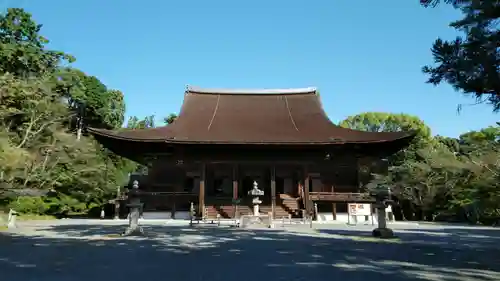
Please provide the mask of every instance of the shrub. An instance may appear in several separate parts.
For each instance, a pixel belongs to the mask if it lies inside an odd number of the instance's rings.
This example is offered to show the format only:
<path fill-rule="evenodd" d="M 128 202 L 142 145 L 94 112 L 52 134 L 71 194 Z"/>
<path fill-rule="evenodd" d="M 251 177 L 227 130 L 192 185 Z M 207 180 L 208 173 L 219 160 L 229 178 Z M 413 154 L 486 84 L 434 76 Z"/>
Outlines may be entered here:
<path fill-rule="evenodd" d="M 34 197 L 20 196 L 15 200 L 9 203 L 8 207 L 13 209 L 20 213 L 29 214 L 37 214 L 41 215 L 46 213 L 49 209 L 51 205 L 44 201 L 42 197 Z"/>

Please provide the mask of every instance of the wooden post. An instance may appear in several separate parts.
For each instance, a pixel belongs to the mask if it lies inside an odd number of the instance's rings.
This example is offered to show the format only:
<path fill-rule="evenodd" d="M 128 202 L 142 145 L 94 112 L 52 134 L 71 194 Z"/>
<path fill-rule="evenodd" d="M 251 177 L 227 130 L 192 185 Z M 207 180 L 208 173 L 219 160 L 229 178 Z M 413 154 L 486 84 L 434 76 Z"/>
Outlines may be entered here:
<path fill-rule="evenodd" d="M 176 211 L 176 199 L 177 201 L 176 195 L 176 191 L 174 191 L 171 198 L 172 198 L 172 203 L 171 218 L 174 219 L 175 219 Z"/>
<path fill-rule="evenodd" d="M 239 190 L 238 183 L 238 170 L 237 172 L 238 167 L 237 165 L 233 165 L 232 177 L 233 193 L 233 201 L 235 201 L 238 199 L 238 188 Z M 236 202 L 233 202 L 234 206 L 234 211 L 233 209 L 234 215 L 233 213 L 233 218 L 237 218 L 238 214 L 238 204 L 237 206 Z"/>
<path fill-rule="evenodd" d="M 189 213 L 190 223 L 190 224 L 188 225 L 193 226 L 194 208 L 195 210 L 193 202 L 191 202 L 190 205 Z"/>
<path fill-rule="evenodd" d="M 115 200 L 115 210 L 114 219 L 117 220 L 119 219 L 120 211 L 120 202 L 118 198 L 118 195 L 117 198 Z"/>
<path fill-rule="evenodd" d="M 337 208 L 336 208 L 337 206 L 335 202 L 333 202 L 332 205 L 332 214 L 333 220 L 337 220 Z M 331 192 L 334 193 L 334 185 L 332 184 L 331 188 Z"/>
<path fill-rule="evenodd" d="M 361 165 L 360 160 L 357 156 L 356 159 L 356 179 L 358 187 L 357 188 L 357 192 L 361 192 L 362 186 L 363 184 L 361 178 L 360 167 Z"/>
<path fill-rule="evenodd" d="M 202 162 L 201 167 L 200 179 L 199 188 L 199 214 L 201 215 L 201 219 L 205 217 L 205 195 L 206 175 L 206 164 Z"/>
<path fill-rule="evenodd" d="M 310 180 L 309 173 L 307 167 L 304 167 L 304 192 L 306 216 L 309 216 L 312 208 L 309 195 L 309 190 L 310 186 L 309 181 Z"/>
<path fill-rule="evenodd" d="M 121 189 L 119 185 L 117 188 L 117 192 L 116 197 L 114 202 L 115 204 L 115 212 L 114 219 L 117 220 L 119 219 L 120 213 L 120 201 Z"/>
<path fill-rule="evenodd" d="M 270 219 L 274 219 L 275 218 L 276 210 L 276 170 L 274 165 L 272 165 L 271 168 L 271 208 L 272 218 Z"/>

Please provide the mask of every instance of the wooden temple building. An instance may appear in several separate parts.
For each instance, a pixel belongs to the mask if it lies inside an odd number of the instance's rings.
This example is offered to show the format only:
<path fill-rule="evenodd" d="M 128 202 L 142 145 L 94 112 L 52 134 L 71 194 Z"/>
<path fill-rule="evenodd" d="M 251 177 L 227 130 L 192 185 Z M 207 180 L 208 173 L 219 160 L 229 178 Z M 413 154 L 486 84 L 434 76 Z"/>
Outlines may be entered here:
<path fill-rule="evenodd" d="M 366 132 L 342 128 L 332 123 L 323 110 L 319 95 L 315 88 L 293 89 L 249 90 L 208 89 L 188 87 L 185 92 L 184 99 L 178 118 L 171 124 L 163 127 L 140 129 L 126 129 L 115 131 L 92 128 L 88 129 L 102 145 L 117 154 L 148 166 L 149 170 L 140 183 L 140 188 L 144 193 L 144 211 L 181 212 L 186 212 L 193 202 L 200 217 L 237 217 L 244 214 L 251 214 L 251 198 L 248 194 L 256 180 L 260 189 L 265 192 L 260 209 L 263 213 L 271 213 L 275 217 L 297 217 L 310 214 L 315 202 L 321 212 L 330 212 L 335 220 L 338 212 L 347 212 L 347 202 L 371 202 L 372 198 L 365 193 L 364 187 L 376 169 L 385 169 L 382 159 L 406 147 L 415 136 L 410 132 Z"/>

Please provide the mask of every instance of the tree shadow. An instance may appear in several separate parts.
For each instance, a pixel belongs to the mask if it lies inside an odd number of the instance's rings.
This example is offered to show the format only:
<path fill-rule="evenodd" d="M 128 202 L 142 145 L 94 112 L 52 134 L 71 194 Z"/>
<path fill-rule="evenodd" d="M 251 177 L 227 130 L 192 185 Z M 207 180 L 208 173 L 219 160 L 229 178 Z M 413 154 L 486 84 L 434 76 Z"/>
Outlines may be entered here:
<path fill-rule="evenodd" d="M 435 245 L 443 247 L 453 248 L 457 249 L 462 248 L 469 248 L 477 252 L 483 250 L 487 250 L 493 248 L 498 248 L 500 251 L 500 228 L 491 228 L 463 227 L 459 228 L 455 227 L 435 227 L 431 228 L 427 227 L 419 228 L 407 228 L 399 226 L 399 229 L 396 230 L 398 238 L 403 242 L 407 244 L 422 245 Z M 325 229 L 320 231 L 324 233 L 342 235 L 351 235 L 354 231 L 338 229 Z M 361 237 L 371 237 L 371 231 L 356 231 L 357 235 Z"/>
<path fill-rule="evenodd" d="M 498 248 L 483 249 L 480 255 L 471 247 L 453 249 L 430 243 L 415 247 L 410 237 L 390 241 L 367 239 L 369 232 L 346 230 L 289 231 L 281 229 L 257 230 L 209 226 L 143 225 L 147 236 L 138 238 L 110 237 L 125 230 L 123 225 L 105 225 L 97 224 L 66 225 L 56 224 L 39 227 L 32 232 L 14 233 L 0 233 L 0 270 L 3 280 L 48 280 L 52 281 L 109 280 L 133 280 L 137 279 L 156 280 L 288 280 L 347 280 L 351 281 L 371 279 L 389 281 L 398 280 L 489 281 L 500 280 L 500 256 Z"/>

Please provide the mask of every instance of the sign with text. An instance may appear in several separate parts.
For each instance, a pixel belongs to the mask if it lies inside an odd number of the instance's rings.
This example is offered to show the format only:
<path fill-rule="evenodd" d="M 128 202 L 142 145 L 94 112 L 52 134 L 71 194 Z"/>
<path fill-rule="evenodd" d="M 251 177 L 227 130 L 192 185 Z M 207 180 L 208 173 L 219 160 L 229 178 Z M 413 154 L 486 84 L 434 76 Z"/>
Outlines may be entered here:
<path fill-rule="evenodd" d="M 348 205 L 348 209 L 349 215 L 354 216 L 370 216 L 371 214 L 371 204 L 363 204 L 353 203 L 349 203 Z"/>

